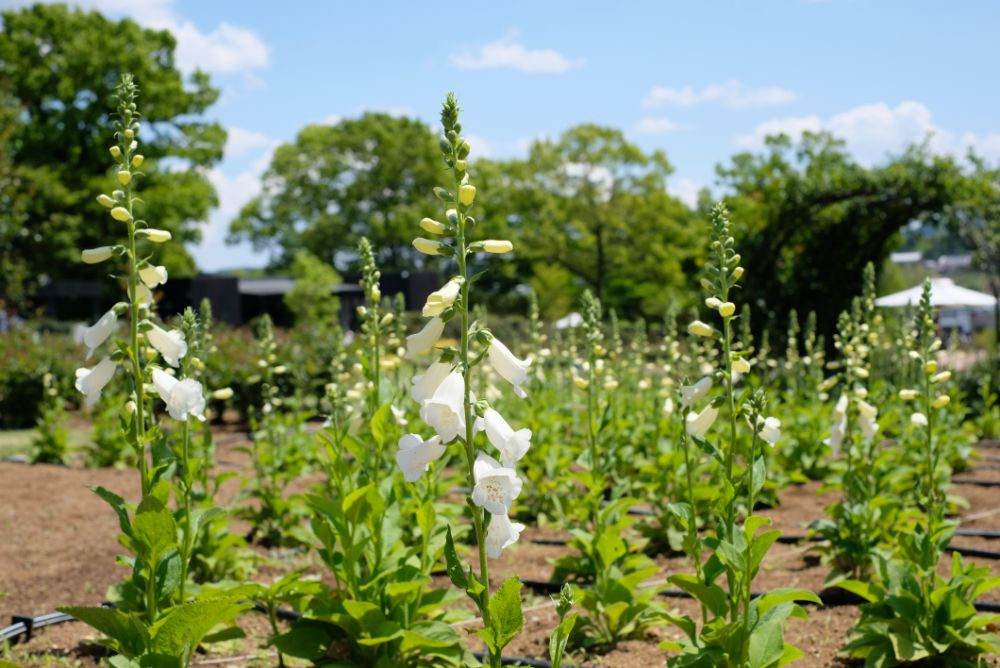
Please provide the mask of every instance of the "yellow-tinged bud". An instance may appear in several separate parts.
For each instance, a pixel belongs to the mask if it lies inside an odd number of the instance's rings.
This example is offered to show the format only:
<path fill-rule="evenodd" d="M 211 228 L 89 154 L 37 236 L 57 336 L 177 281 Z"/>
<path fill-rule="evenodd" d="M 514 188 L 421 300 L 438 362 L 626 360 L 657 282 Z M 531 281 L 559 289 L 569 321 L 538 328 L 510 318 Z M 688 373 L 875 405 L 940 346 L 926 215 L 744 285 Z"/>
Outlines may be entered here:
<path fill-rule="evenodd" d="M 869 372 L 866 368 L 860 367 L 856 367 L 853 371 L 858 378 L 865 379 L 869 378 Z"/>
<path fill-rule="evenodd" d="M 588 389 L 589 382 L 585 379 L 579 376 L 575 376 L 573 380 L 576 387 L 582 390 Z"/>
<path fill-rule="evenodd" d="M 152 243 L 163 243 L 170 240 L 172 236 L 170 232 L 165 230 L 149 228 L 151 229 L 138 230 L 137 234 L 144 234 Z"/>
<path fill-rule="evenodd" d="M 121 170 L 117 172 L 117 180 L 122 186 L 126 186 L 130 183 L 132 178 L 132 174 L 127 170 Z"/>
<path fill-rule="evenodd" d="M 224 401 L 232 398 L 234 395 L 233 389 L 229 387 L 225 387 L 212 391 L 212 398 L 216 400 Z"/>
<path fill-rule="evenodd" d="M 130 141 L 134 138 L 134 131 L 130 128 L 125 130 L 124 134 L 126 139 Z"/>
<path fill-rule="evenodd" d="M 719 313 L 724 317 L 728 317 L 732 316 L 735 312 L 736 308 L 734 303 L 730 302 L 723 302 L 719 307 Z"/>
<path fill-rule="evenodd" d="M 116 145 L 109 148 L 109 151 L 112 157 L 116 159 L 120 157 L 121 153 L 120 147 Z"/>
<path fill-rule="evenodd" d="M 276 375 L 281 375 L 286 373 L 287 371 L 287 367 L 283 365 L 278 365 L 273 368 L 273 373 Z"/>
<path fill-rule="evenodd" d="M 371 298 L 374 303 L 379 303 L 381 296 L 381 292 L 379 286 L 375 285 L 377 286 L 373 286 L 371 293 Z"/>
<path fill-rule="evenodd" d="M 96 264 L 104 261 L 108 259 L 112 256 L 112 247 L 108 246 L 103 246 L 95 248 L 83 250 L 81 254 L 82 261 L 87 264 Z"/>
<path fill-rule="evenodd" d="M 722 301 L 715 297 L 707 297 L 704 302 L 707 307 L 716 310 L 722 305 Z"/>
<path fill-rule="evenodd" d="M 933 402 L 932 407 L 937 410 L 946 406 L 950 403 L 950 396 L 946 395 L 941 395 Z"/>
<path fill-rule="evenodd" d="M 904 401 L 911 401 L 916 399 L 918 395 L 918 391 L 911 389 L 901 389 L 898 395 L 900 399 Z"/>
<path fill-rule="evenodd" d="M 122 222 L 128 222 L 132 220 L 132 216 L 126 208 L 118 206 L 111 209 L 111 216 L 116 220 Z"/>
<path fill-rule="evenodd" d="M 447 230 L 445 225 L 437 221 L 430 218 L 423 218 L 420 222 L 420 227 L 425 231 L 432 234 L 444 234 Z"/>
<path fill-rule="evenodd" d="M 733 370 L 738 373 L 745 374 L 749 373 L 751 370 L 751 366 L 749 362 L 744 358 L 738 358 L 733 360 L 732 365 Z"/>
<path fill-rule="evenodd" d="M 455 167 L 458 172 L 463 173 L 466 171 L 466 160 L 457 160 L 455 163 Z"/>
<path fill-rule="evenodd" d="M 731 277 L 733 281 L 739 280 L 742 276 L 744 272 L 744 268 L 742 266 L 738 266 L 731 272 Z"/>
<path fill-rule="evenodd" d="M 472 205 L 476 196 L 476 187 L 470 184 L 465 184 L 460 187 L 459 192 L 459 201 L 463 206 L 468 207 Z"/>
<path fill-rule="evenodd" d="M 709 325 L 699 320 L 697 320 L 688 325 L 688 332 L 693 335 L 704 337 L 714 337 L 715 330 Z"/>
<path fill-rule="evenodd" d="M 105 194 L 101 194 L 96 197 L 98 203 L 108 208 L 112 208 L 115 204 L 115 200 L 109 196 Z"/>
<path fill-rule="evenodd" d="M 507 240 L 486 240 L 482 242 L 484 251 L 490 253 L 500 254 L 509 252 L 513 250 L 513 245 L 511 241 Z"/>
<path fill-rule="evenodd" d="M 131 164 L 133 168 L 140 168 L 144 161 L 144 156 L 140 154 L 137 154 L 132 157 Z"/>
<path fill-rule="evenodd" d="M 136 413 L 137 409 L 137 403 L 133 400 L 129 400 L 124 407 L 125 413 L 130 416 Z"/>
<path fill-rule="evenodd" d="M 412 243 L 415 249 L 424 254 L 431 255 L 431 256 L 440 255 L 440 249 L 442 244 L 440 242 L 423 238 L 415 238 Z"/>
<path fill-rule="evenodd" d="M 951 372 L 947 370 L 936 374 L 930 379 L 932 383 L 945 382 L 951 378 Z"/>
<path fill-rule="evenodd" d="M 926 362 L 925 368 L 927 372 L 932 374 L 937 371 L 937 362 L 933 360 Z"/>

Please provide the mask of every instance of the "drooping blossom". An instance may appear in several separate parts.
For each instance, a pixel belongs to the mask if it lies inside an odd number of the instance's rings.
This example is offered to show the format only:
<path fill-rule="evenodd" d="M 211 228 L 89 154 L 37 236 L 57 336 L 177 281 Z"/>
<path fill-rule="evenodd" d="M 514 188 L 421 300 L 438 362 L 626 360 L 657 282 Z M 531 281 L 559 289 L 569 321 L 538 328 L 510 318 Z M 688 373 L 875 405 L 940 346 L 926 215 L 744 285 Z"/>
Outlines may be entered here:
<path fill-rule="evenodd" d="M 151 328 L 146 333 L 147 339 L 152 346 L 162 355 L 164 359 L 170 366 L 178 367 L 180 358 L 182 358 L 186 355 L 188 347 L 183 334 L 180 330 L 175 330 L 167 331 L 153 324 Z"/>
<path fill-rule="evenodd" d="M 93 325 L 83 330 L 83 340 L 88 349 L 87 354 L 87 360 L 91 357 L 96 349 L 114 332 L 117 324 L 117 316 L 112 308 L 107 312 Z"/>
<path fill-rule="evenodd" d="M 153 368 L 152 375 L 154 387 L 166 406 L 169 415 L 176 420 L 183 421 L 193 416 L 200 421 L 204 421 L 205 402 L 202 385 L 194 379 L 179 380 L 159 369 Z"/>
<path fill-rule="evenodd" d="M 484 412 L 483 425 L 487 436 L 490 442 L 500 453 L 500 459 L 504 466 L 512 468 L 526 453 L 530 449 L 532 433 L 530 429 L 524 428 L 515 431 L 507 422 L 500 413 L 490 407 Z"/>
<path fill-rule="evenodd" d="M 407 482 L 416 482 L 429 467 L 431 462 L 435 461 L 443 455 L 446 449 L 439 436 L 433 436 L 425 442 L 419 435 L 410 433 L 402 436 L 398 443 L 399 449 L 396 454 L 397 462 Z"/>
<path fill-rule="evenodd" d="M 513 468 L 506 467 L 484 453 L 479 452 L 473 467 L 475 486 L 472 492 L 472 500 L 476 505 L 484 508 L 493 515 L 504 515 L 508 513 L 514 500 L 520 494 L 523 483 Z"/>
<path fill-rule="evenodd" d="M 103 389 L 112 378 L 117 368 L 117 364 L 112 359 L 105 357 L 98 364 L 91 368 L 80 368 L 76 370 L 75 388 L 85 395 L 85 405 L 92 406 L 97 402 Z"/>
<path fill-rule="evenodd" d="M 448 443 L 460 435 L 465 435 L 466 426 L 464 400 L 464 381 L 462 375 L 457 372 L 452 372 L 447 375 L 434 392 L 433 396 L 424 402 L 419 415 L 429 426 L 435 430 L 443 442 Z"/>
<path fill-rule="evenodd" d="M 490 342 L 488 352 L 490 363 L 499 375 L 513 386 L 516 395 L 521 398 L 525 398 L 527 394 L 521 386 L 527 381 L 530 361 L 518 359 L 500 340 L 493 336 Z"/>
<path fill-rule="evenodd" d="M 443 332 L 445 325 L 444 321 L 438 317 L 434 317 L 429 320 L 420 331 L 412 335 L 406 336 L 407 353 L 406 355 L 407 359 L 412 359 L 419 355 L 429 351 L 435 347 Z"/>
<path fill-rule="evenodd" d="M 490 558 L 499 558 L 503 550 L 516 542 L 526 525 L 516 522 L 512 522 L 506 514 L 492 514 L 490 521 L 485 542 L 487 554 Z"/>

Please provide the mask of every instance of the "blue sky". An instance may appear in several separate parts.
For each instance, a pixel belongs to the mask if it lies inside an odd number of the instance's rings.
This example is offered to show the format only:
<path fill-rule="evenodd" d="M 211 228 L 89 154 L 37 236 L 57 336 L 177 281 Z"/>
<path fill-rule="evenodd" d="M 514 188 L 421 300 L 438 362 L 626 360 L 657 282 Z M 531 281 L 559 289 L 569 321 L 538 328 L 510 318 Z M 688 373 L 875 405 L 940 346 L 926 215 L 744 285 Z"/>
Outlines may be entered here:
<path fill-rule="evenodd" d="M 755 2 L 529 2 L 487 3 L 389 2 L 274 2 L 162 0 L 82 0 L 78 3 L 117 16 L 127 13 L 149 26 L 171 28 L 178 36 L 180 66 L 207 68 L 224 93 L 210 113 L 231 131 L 225 161 L 211 174 L 223 202 L 204 227 L 205 242 L 191 249 L 203 270 L 262 265 L 268 260 L 244 246 L 226 246 L 224 239 L 229 220 L 259 188 L 259 178 L 275 145 L 292 140 L 302 126 L 376 110 L 414 115 L 433 123 L 445 92 L 457 92 L 475 153 L 499 157 L 522 154 L 531 139 L 555 135 L 574 124 L 588 121 L 620 127 L 646 149 L 664 148 L 677 171 L 668 186 L 682 198 L 691 199 L 699 187 L 714 185 L 714 166 L 739 150 L 757 147 L 767 132 L 827 128 L 845 138 L 859 159 L 871 164 L 932 132 L 935 150 L 960 154 L 970 145 L 991 158 L 1000 158 L 999 90 L 995 84 L 1000 52 L 995 31 L 1000 22 L 1000 4 L 992 2 L 930 2 L 895 0 L 759 0 Z M 24 1 L 0 0 L 1 6 Z"/>

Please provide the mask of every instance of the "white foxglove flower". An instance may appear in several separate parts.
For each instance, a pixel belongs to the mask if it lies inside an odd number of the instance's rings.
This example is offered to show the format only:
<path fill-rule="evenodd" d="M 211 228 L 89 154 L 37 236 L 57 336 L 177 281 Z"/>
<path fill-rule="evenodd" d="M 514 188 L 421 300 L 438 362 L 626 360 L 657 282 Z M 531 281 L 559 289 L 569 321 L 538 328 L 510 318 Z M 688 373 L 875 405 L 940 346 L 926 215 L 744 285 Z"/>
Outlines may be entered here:
<path fill-rule="evenodd" d="M 430 463 L 437 460 L 444 454 L 446 447 L 441 442 L 440 436 L 433 436 L 425 442 L 418 434 L 405 434 L 400 438 L 398 445 L 399 449 L 396 455 L 397 462 L 407 482 L 416 482 L 429 467 Z"/>
<path fill-rule="evenodd" d="M 500 340 L 493 336 L 490 342 L 488 353 L 490 363 L 499 375 L 513 385 L 515 393 L 519 398 L 524 398 L 528 395 L 520 386 L 527 381 L 530 361 L 517 359 L 511 352 Z"/>
<path fill-rule="evenodd" d="M 162 266 L 147 266 L 140 269 L 138 273 L 141 280 L 147 287 L 154 288 L 167 282 L 168 278 L 168 273 L 166 267 Z"/>
<path fill-rule="evenodd" d="M 168 332 L 157 326 L 153 325 L 151 329 L 146 333 L 147 341 L 162 355 L 164 359 L 170 366 L 179 367 L 179 360 L 185 356 L 187 352 L 187 345 L 183 333 L 179 330 L 172 330 Z"/>
<path fill-rule="evenodd" d="M 748 374 L 751 370 L 751 366 L 749 362 L 744 358 L 740 357 L 733 360 L 732 362 L 732 366 L 734 373 L 744 374 Z"/>
<path fill-rule="evenodd" d="M 703 438 L 716 419 L 719 412 L 717 408 L 710 405 L 703 409 L 700 413 L 689 413 L 686 417 L 686 430 L 689 435 L 699 438 Z"/>
<path fill-rule="evenodd" d="M 830 447 L 834 452 L 838 452 L 841 444 L 846 434 L 847 422 L 846 415 L 840 415 L 834 422 L 830 430 L 829 437 L 822 442 Z"/>
<path fill-rule="evenodd" d="M 118 365 L 109 358 L 105 358 L 92 368 L 80 368 L 76 370 L 76 377 L 75 388 L 85 395 L 85 404 L 89 406 L 94 405 L 100 396 L 102 390 L 114 375 Z"/>
<path fill-rule="evenodd" d="M 499 558 L 503 550 L 517 541 L 525 527 L 522 523 L 512 522 L 506 514 L 492 514 L 488 528 L 485 543 L 487 554 L 490 558 Z"/>
<path fill-rule="evenodd" d="M 848 406 L 848 398 L 845 394 L 841 394 L 839 397 L 834 409 L 834 415 L 836 418 L 840 418 L 846 415 L 846 413 Z"/>
<path fill-rule="evenodd" d="M 138 283 L 136 286 L 136 302 L 141 305 L 146 304 L 152 304 L 154 300 L 152 292 L 149 287 L 142 283 Z"/>
<path fill-rule="evenodd" d="M 443 380 L 448 376 L 452 369 L 451 365 L 439 362 L 435 362 L 422 374 L 414 376 L 411 380 L 411 396 L 417 403 L 421 404 L 431 398 Z"/>
<path fill-rule="evenodd" d="M 500 413 L 490 407 L 485 412 L 483 418 L 483 425 L 487 436 L 492 445 L 500 452 L 502 462 L 504 466 L 512 468 L 526 453 L 530 447 L 532 434 L 531 430 L 525 428 L 515 431 L 506 421 Z"/>
<path fill-rule="evenodd" d="M 459 295 L 461 284 L 460 280 L 452 279 L 441 288 L 429 295 L 423 308 L 422 313 L 424 317 L 431 317 L 438 316 L 453 305 Z"/>
<path fill-rule="evenodd" d="M 206 420 L 203 414 L 205 407 L 202 385 L 194 379 L 179 380 L 159 369 L 154 368 L 152 372 L 153 383 L 157 392 L 166 405 L 168 413 L 172 418 L 181 421 L 194 417 L 201 421 Z"/>
<path fill-rule="evenodd" d="M 433 349 L 442 335 L 445 325 L 444 321 L 438 317 L 434 317 L 428 321 L 420 331 L 415 334 L 406 337 L 407 352 L 406 355 L 407 359 L 412 359 L 417 356 Z"/>
<path fill-rule="evenodd" d="M 464 435 L 466 428 L 464 400 L 464 381 L 462 375 L 456 372 L 451 372 L 439 385 L 431 398 L 424 402 L 419 415 L 429 426 L 435 430 L 444 443 L 448 443 L 460 435 Z"/>
<path fill-rule="evenodd" d="M 870 420 L 876 420 L 878 413 L 878 409 L 862 399 L 856 401 L 860 415 Z"/>
<path fill-rule="evenodd" d="M 682 407 L 688 407 L 698 402 L 706 396 L 712 387 L 713 382 L 711 376 L 705 376 L 694 384 L 681 387 L 682 401 Z"/>
<path fill-rule="evenodd" d="M 910 420 L 911 424 L 918 427 L 928 427 L 928 421 L 927 416 L 920 412 L 916 412 L 911 415 Z"/>
<path fill-rule="evenodd" d="M 671 397 L 667 397 L 663 404 L 663 411 L 665 415 L 670 416 L 674 413 L 674 403 Z"/>
<path fill-rule="evenodd" d="M 484 453 L 479 453 L 473 467 L 475 486 L 472 492 L 472 500 L 476 505 L 484 508 L 493 515 L 506 515 L 509 511 L 514 499 L 520 494 L 523 483 L 513 468 L 505 467 L 495 460 Z"/>
<path fill-rule="evenodd" d="M 758 416 L 759 437 L 773 447 L 781 435 L 780 429 L 781 425 L 780 420 L 774 417 L 766 417 Z"/>
<path fill-rule="evenodd" d="M 867 440 L 873 439 L 877 433 L 879 428 L 877 421 L 874 417 L 869 417 L 862 413 L 859 414 L 858 423 L 863 436 Z"/>
<path fill-rule="evenodd" d="M 112 257 L 113 251 L 113 247 L 109 246 L 100 247 L 83 250 L 81 254 L 82 261 L 87 264 L 95 264 L 100 263 Z"/>
<path fill-rule="evenodd" d="M 93 325 L 83 330 L 83 341 L 88 348 L 87 359 L 91 357 L 96 349 L 114 332 L 117 324 L 117 317 L 113 309 L 106 313 Z"/>

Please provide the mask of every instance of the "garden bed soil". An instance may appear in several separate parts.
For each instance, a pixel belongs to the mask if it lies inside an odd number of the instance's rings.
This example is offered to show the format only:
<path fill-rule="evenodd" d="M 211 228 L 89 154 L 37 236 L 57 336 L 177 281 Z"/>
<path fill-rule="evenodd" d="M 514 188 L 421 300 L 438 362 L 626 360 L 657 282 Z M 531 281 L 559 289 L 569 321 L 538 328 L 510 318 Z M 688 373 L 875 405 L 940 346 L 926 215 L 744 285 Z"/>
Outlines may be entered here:
<path fill-rule="evenodd" d="M 95 605 L 101 602 L 108 588 L 124 576 L 124 568 L 116 565 L 118 523 L 113 513 L 87 486 L 100 485 L 133 501 L 139 495 L 133 470 L 97 469 L 0 463 L 0 593 L 0 624 L 14 614 L 41 615 L 63 605 Z M 809 620 L 790 620 L 785 639 L 806 652 L 801 667 L 847 666 L 836 654 L 858 614 L 856 607 L 810 608 Z M 15 657 L 27 668 L 64 665 L 88 668 L 101 664 L 92 644 L 98 636 L 87 626 L 74 622 L 43 629 L 29 642 L 17 647 Z M 535 544 L 533 540 L 565 540 L 567 533 L 557 529 L 531 527 L 525 531 L 520 542 L 491 564 L 491 579 L 495 585 L 515 575 L 524 580 L 548 581 L 552 576 L 552 561 L 570 551 L 565 545 Z M 777 544 L 769 554 L 754 585 L 758 591 L 776 587 L 800 587 L 820 591 L 828 570 L 809 554 L 809 545 Z M 810 483 L 782 489 L 780 506 L 759 511 L 787 534 L 802 535 L 809 521 L 823 516 L 823 507 L 836 498 L 832 491 L 820 496 L 818 483 Z M 573 656 L 577 664 L 615 668 L 663 665 L 666 654 L 657 643 L 677 636 L 677 630 L 668 626 L 656 629 L 646 641 L 627 641 L 604 653 Z M 208 665 L 271 666 L 277 662 L 270 650 L 260 648 L 269 631 L 263 616 L 247 614 L 239 622 L 250 637 L 217 648 L 197 661 L 214 661 Z M 526 625 L 507 651 L 515 656 L 547 657 L 547 638 L 557 620 L 547 596 L 525 589 Z M 954 485 L 951 491 L 967 499 L 970 507 L 961 513 L 964 528 L 1000 529 L 1000 488 Z M 247 471 L 250 459 L 237 449 L 247 442 L 232 432 L 219 439 L 220 469 Z M 674 573 L 691 571 L 687 559 L 679 555 L 659 555 L 655 559 L 660 571 L 653 580 L 662 581 Z M 1000 540 L 961 536 L 952 541 L 954 545 L 1000 551 Z M 296 568 L 307 564 L 311 573 L 327 575 L 314 556 L 307 554 L 291 560 Z M 661 599 L 669 609 L 690 614 L 697 610 L 693 600 Z M 961 477 L 982 478 L 997 473 L 983 461 Z M 292 568 L 269 563 L 257 575 L 264 581 Z M 297 481 L 290 493 L 303 491 L 321 479 L 320 475 Z M 223 501 L 238 493 L 238 483 L 232 480 L 222 492 Z M 969 558 L 988 567 L 1000 576 L 1000 561 Z M 984 594 L 980 600 L 1000 603 L 1000 591 Z M 475 624 L 461 626 L 471 634 Z M 471 646 L 479 640 L 470 634 Z"/>

